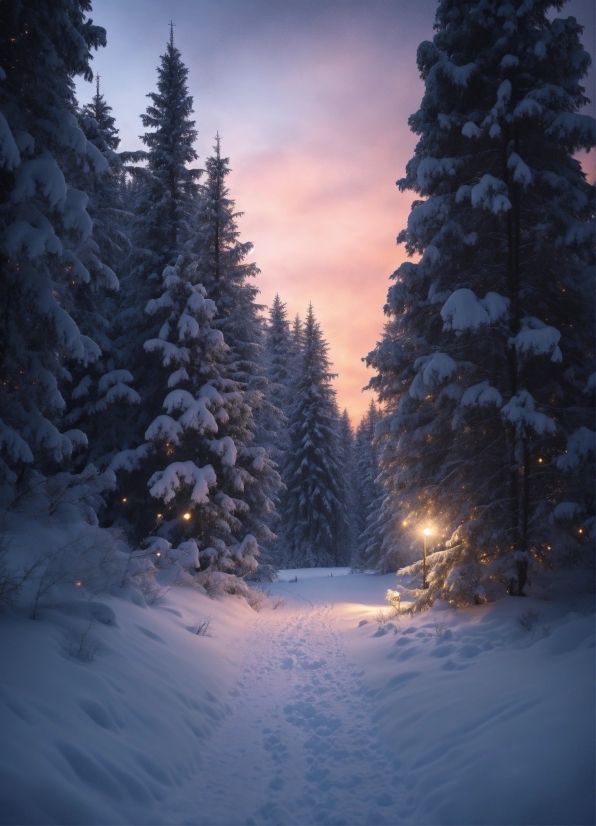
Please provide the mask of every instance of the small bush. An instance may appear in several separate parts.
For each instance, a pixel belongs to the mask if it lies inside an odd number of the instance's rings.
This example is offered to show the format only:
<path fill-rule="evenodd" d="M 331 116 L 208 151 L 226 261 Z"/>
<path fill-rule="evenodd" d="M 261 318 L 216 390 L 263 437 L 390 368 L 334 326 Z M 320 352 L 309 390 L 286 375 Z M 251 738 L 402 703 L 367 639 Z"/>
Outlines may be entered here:
<path fill-rule="evenodd" d="M 281 597 L 278 597 L 273 600 L 271 608 L 275 610 L 278 608 L 282 607 L 287 604 L 287 601 Z"/>
<path fill-rule="evenodd" d="M 270 595 L 269 589 L 264 589 L 257 587 L 248 588 L 248 592 L 245 596 L 247 602 L 255 611 L 259 612 L 265 601 Z"/>
<path fill-rule="evenodd" d="M 376 622 L 382 625 L 390 621 L 399 621 L 400 617 L 400 611 L 394 607 L 390 609 L 379 609 L 376 613 L 373 618 Z"/>

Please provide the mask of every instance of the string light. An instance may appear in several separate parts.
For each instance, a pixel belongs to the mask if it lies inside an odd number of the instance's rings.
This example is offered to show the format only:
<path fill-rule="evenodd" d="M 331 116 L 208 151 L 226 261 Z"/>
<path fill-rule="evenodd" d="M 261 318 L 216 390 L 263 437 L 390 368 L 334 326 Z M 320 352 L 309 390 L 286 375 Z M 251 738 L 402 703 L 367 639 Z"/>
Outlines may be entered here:
<path fill-rule="evenodd" d="M 122 500 L 123 503 L 126 503 L 127 502 L 127 498 L 125 497 L 123 497 Z"/>
<path fill-rule="evenodd" d="M 186 512 L 183 516 L 184 519 L 188 521 L 191 517 L 191 514 L 188 512 Z"/>

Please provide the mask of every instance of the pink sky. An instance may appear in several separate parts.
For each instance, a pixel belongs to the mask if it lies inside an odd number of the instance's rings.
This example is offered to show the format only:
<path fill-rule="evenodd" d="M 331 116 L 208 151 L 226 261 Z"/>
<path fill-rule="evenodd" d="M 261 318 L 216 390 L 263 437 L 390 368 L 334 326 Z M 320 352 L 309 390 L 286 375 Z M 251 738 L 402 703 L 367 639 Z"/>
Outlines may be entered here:
<path fill-rule="evenodd" d="M 155 89 L 157 65 L 168 35 L 167 21 L 174 19 L 176 42 L 189 69 L 189 90 L 194 97 L 200 162 L 209 155 L 216 130 L 223 136 L 222 150 L 231 160 L 230 189 L 238 208 L 246 214 L 239 220 L 243 239 L 255 243 L 254 259 L 262 271 L 258 279 L 262 302 L 269 305 L 278 291 L 291 316 L 304 313 L 311 300 L 329 344 L 339 402 L 357 423 L 372 398 L 361 390 L 371 376 L 361 360 L 373 347 L 382 333 L 388 278 L 406 256 L 394 239 L 406 220 L 413 194 L 400 194 L 395 185 L 416 145 L 406 120 L 418 107 L 423 91 L 414 60 L 419 42 L 431 38 L 436 0 L 158 0 L 95 0 L 92 18 L 108 30 L 108 47 L 97 54 L 94 67 L 102 77 L 102 89 L 121 129 L 122 149 L 141 148 L 139 116 L 147 104 L 146 94 Z M 594 11 L 590 0 L 573 0 L 564 11 L 587 25 L 586 46 L 594 42 Z M 78 95 L 83 103 L 91 97 L 91 87 L 79 82 Z"/>

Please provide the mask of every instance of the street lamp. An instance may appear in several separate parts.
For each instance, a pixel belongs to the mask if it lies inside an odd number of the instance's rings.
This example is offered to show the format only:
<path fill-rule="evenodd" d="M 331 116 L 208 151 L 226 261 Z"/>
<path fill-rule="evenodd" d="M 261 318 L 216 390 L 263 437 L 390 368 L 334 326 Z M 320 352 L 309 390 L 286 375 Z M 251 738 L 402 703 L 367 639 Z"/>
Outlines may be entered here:
<path fill-rule="evenodd" d="M 422 589 L 428 589 L 427 574 L 427 537 L 433 532 L 428 527 L 423 530 L 423 580 Z"/>

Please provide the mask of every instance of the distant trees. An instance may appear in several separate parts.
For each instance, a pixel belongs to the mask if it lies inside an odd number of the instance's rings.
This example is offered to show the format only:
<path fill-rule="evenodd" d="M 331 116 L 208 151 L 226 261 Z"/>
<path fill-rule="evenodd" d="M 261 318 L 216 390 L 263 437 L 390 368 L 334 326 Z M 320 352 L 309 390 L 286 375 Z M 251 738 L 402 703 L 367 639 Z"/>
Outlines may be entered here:
<path fill-rule="evenodd" d="M 386 494 L 378 479 L 380 468 L 380 450 L 376 435 L 376 427 L 381 419 L 381 412 L 371 400 L 368 410 L 356 430 L 354 447 L 355 471 L 355 526 L 358 539 L 352 564 L 356 569 L 379 570 L 384 573 L 397 568 L 397 560 L 393 558 L 392 553 L 382 547 L 382 521 L 380 522 L 382 504 Z"/>
<path fill-rule="evenodd" d="M 502 4 L 440 0 L 434 39 L 418 48 L 418 66 L 426 88 L 420 108 L 409 121 L 420 140 L 399 188 L 417 193 L 407 225 L 398 240 L 421 261 L 404 263 L 394 275 L 387 306 L 388 320 L 383 340 L 367 359 L 377 373 L 371 384 L 388 410 L 383 420 L 384 535 L 395 537 L 386 552 L 408 563 L 410 544 L 419 544 L 418 531 L 430 523 L 441 549 L 431 556 L 430 591 L 417 593 L 420 608 L 439 596 L 458 604 L 483 600 L 504 592 L 523 595 L 531 565 L 580 554 L 584 537 L 594 525 L 593 343 L 594 323 L 594 187 L 588 184 L 574 153 L 594 146 L 594 119 L 579 113 L 586 100 L 581 84 L 591 60 L 580 44 L 581 28 L 573 18 L 550 20 L 549 11 L 562 5 L 548 0 Z"/>
<path fill-rule="evenodd" d="M 310 304 L 301 337 L 301 352 L 298 360 L 296 381 L 292 392 L 293 400 L 288 413 L 290 446 L 287 454 L 282 477 L 286 486 L 282 509 L 284 543 L 289 562 L 295 567 L 309 567 L 341 564 L 347 560 L 347 550 L 342 534 L 347 519 L 346 508 L 340 479 L 341 461 L 334 393 L 330 383 L 333 376 L 329 371 L 328 347 Z"/>

